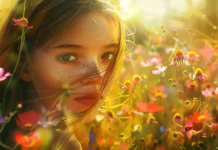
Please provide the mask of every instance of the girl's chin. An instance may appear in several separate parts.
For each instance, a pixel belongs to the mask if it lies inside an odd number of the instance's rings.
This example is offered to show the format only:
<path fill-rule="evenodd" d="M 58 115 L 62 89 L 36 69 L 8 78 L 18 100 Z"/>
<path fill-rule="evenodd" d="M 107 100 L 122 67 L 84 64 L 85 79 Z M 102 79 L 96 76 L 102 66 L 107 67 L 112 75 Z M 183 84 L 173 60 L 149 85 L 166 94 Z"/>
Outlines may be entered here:
<path fill-rule="evenodd" d="M 98 110 L 94 108 L 90 108 L 92 109 L 87 111 L 88 112 L 82 112 L 84 111 L 79 112 L 71 111 L 74 109 L 65 109 L 64 111 L 67 121 L 68 124 L 75 123 L 75 122 L 88 123 L 94 120 Z"/>

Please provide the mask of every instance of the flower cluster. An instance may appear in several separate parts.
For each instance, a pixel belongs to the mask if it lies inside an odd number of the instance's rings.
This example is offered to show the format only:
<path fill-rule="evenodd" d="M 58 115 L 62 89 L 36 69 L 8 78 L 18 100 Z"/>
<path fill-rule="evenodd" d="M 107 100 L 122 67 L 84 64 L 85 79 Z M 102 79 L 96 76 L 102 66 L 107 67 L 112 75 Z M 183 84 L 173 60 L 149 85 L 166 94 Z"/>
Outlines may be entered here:
<path fill-rule="evenodd" d="M 159 50 L 152 53 L 145 50 L 152 48 L 140 45 L 136 45 L 137 50 L 139 46 L 141 51 L 127 55 L 120 80 L 122 84 L 115 86 L 111 92 L 111 96 L 105 100 L 105 105 L 101 107 L 101 112 L 110 112 L 113 117 L 101 113 L 97 116 L 92 129 L 92 138 L 95 142 L 90 141 L 91 148 L 107 149 L 106 148 L 127 150 L 128 149 L 159 149 L 163 150 L 176 149 L 191 149 L 195 150 L 202 149 L 214 149 L 218 148 L 218 132 L 217 128 L 218 124 L 218 100 L 217 68 L 216 56 L 212 55 L 209 59 L 202 52 L 202 48 L 192 46 L 192 44 L 179 47 L 172 47 L 172 45 L 165 45 L 166 37 L 158 35 L 158 38 L 162 38 L 162 48 L 159 44 Z M 209 45 L 211 49 L 215 49 L 212 45 L 204 41 L 203 49 Z M 182 41 L 176 40 L 175 45 Z M 135 82 L 134 77 L 140 79 Z M 157 46 L 152 44 L 152 47 Z M 172 50 L 169 53 L 168 49 Z M 115 92 L 120 90 L 120 93 Z M 216 53 L 214 50 L 211 52 Z"/>

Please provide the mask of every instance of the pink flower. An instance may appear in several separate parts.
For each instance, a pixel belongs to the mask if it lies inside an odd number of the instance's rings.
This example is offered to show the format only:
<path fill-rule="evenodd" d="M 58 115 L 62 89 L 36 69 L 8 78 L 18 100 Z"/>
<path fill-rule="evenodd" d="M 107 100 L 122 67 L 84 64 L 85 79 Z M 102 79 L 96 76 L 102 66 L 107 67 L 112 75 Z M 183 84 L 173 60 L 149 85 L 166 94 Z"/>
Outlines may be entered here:
<path fill-rule="evenodd" d="M 202 96 L 203 95 L 206 97 L 212 97 L 213 95 L 211 90 L 207 88 L 204 90 L 202 90 L 201 94 L 202 92 Z"/>
<path fill-rule="evenodd" d="M 189 139 L 193 137 L 192 136 L 197 134 L 198 132 L 195 130 L 192 129 L 188 131 L 187 130 L 186 134 Z"/>
<path fill-rule="evenodd" d="M 214 131 L 218 131 L 218 123 L 212 123 L 210 126 L 211 130 Z"/>
<path fill-rule="evenodd" d="M 158 91 L 159 91 L 163 92 L 165 90 L 165 86 L 163 85 L 157 85 L 156 87 L 149 90 L 152 94 L 154 94 Z"/>
<path fill-rule="evenodd" d="M 36 125 L 42 118 L 42 114 L 37 114 L 35 111 L 31 110 L 32 111 L 25 112 L 21 114 L 18 114 L 18 119 L 16 121 L 17 125 L 21 128 L 29 130 L 29 129 L 33 129 L 31 128 L 35 126 L 33 125 Z"/>
<path fill-rule="evenodd" d="M 179 49 L 178 48 L 175 52 L 175 55 L 170 65 L 179 65 L 184 63 L 188 60 L 188 56 L 184 54 L 183 50 Z"/>
<path fill-rule="evenodd" d="M 207 79 L 207 75 L 202 73 L 204 72 L 199 68 L 198 67 L 195 71 L 194 79 L 197 80 L 203 80 Z"/>
<path fill-rule="evenodd" d="M 29 29 L 32 29 L 34 27 L 32 26 L 28 26 L 28 20 L 26 18 L 22 18 L 20 19 L 13 19 L 13 23 L 14 21 L 13 25 L 16 26 L 21 26 L 25 27 Z"/>
<path fill-rule="evenodd" d="M 141 65 L 145 67 L 159 64 L 163 61 L 163 58 L 161 56 L 157 55 L 158 56 L 154 56 L 152 57 L 147 59 L 146 62 L 142 62 Z"/>
<path fill-rule="evenodd" d="M 193 126 L 193 124 L 191 120 L 190 120 L 186 122 L 184 128 L 185 129 L 181 129 L 185 132 L 189 132 L 188 131 L 192 130 Z"/>
<path fill-rule="evenodd" d="M 161 67 L 156 68 L 158 69 L 152 70 L 153 75 L 154 74 L 159 74 L 165 71 L 167 68 L 166 66 L 163 66 Z"/>
<path fill-rule="evenodd" d="M 144 51 L 144 47 L 141 45 L 137 45 L 134 50 L 134 51 L 135 54 L 139 54 L 143 52 Z"/>
<path fill-rule="evenodd" d="M 204 47 L 198 50 L 199 54 L 201 55 L 204 60 L 210 60 L 211 59 L 213 55 L 214 49 L 211 45 L 207 44 L 205 44 Z"/>
<path fill-rule="evenodd" d="M 165 88 L 164 85 L 158 85 L 154 88 L 149 89 L 149 96 L 150 96 L 152 100 L 156 100 L 160 98 L 162 99 L 167 97 L 167 93 L 164 92 Z"/>
<path fill-rule="evenodd" d="M 188 59 L 190 62 L 197 62 L 199 59 L 199 55 L 194 51 L 190 51 L 187 53 Z"/>
<path fill-rule="evenodd" d="M 10 76 L 12 75 L 8 72 L 4 74 L 4 69 L 2 68 L 0 68 L 0 82 L 5 80 L 8 76 Z"/>
<path fill-rule="evenodd" d="M 146 103 L 143 101 L 139 102 L 136 104 L 136 109 L 141 112 L 145 112 L 154 113 L 160 112 L 165 108 L 162 106 L 158 106 L 156 102 Z"/>

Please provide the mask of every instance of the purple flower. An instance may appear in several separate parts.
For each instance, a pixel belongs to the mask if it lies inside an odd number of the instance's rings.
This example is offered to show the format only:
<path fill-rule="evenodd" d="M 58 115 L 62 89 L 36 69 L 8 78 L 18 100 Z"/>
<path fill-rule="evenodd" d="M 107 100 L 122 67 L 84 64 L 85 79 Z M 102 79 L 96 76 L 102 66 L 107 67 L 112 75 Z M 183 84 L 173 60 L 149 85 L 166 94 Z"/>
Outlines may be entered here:
<path fill-rule="evenodd" d="M 0 112 L 0 124 L 5 122 L 6 120 L 4 117 L 3 118 Z"/>

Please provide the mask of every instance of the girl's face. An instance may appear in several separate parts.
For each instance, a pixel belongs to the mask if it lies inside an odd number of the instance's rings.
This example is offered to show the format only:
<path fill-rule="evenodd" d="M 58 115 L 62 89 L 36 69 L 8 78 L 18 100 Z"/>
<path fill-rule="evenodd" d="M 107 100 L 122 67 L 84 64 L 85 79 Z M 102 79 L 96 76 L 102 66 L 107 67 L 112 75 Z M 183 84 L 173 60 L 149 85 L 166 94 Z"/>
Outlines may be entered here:
<path fill-rule="evenodd" d="M 56 101 L 60 99 L 60 95 L 65 91 L 63 87 L 64 85 L 68 85 L 70 90 L 68 90 L 69 95 L 66 99 L 65 109 L 72 111 L 75 113 L 81 113 L 91 108 L 97 101 L 99 104 L 100 92 L 100 88 L 105 71 L 113 57 L 114 52 L 118 45 L 118 31 L 117 27 L 102 15 L 95 13 L 88 13 L 76 19 L 72 25 L 64 30 L 64 32 L 46 44 L 35 50 L 31 55 L 30 63 L 28 69 L 30 80 L 32 81 L 41 103 L 49 109 Z M 83 115 L 86 116 L 91 115 L 92 113 Z M 85 117 L 90 119 L 93 117 Z"/>

